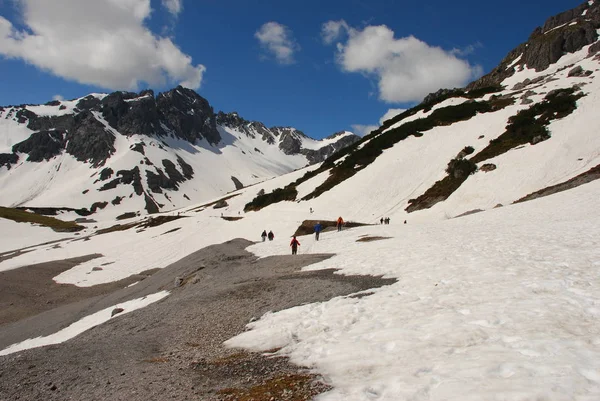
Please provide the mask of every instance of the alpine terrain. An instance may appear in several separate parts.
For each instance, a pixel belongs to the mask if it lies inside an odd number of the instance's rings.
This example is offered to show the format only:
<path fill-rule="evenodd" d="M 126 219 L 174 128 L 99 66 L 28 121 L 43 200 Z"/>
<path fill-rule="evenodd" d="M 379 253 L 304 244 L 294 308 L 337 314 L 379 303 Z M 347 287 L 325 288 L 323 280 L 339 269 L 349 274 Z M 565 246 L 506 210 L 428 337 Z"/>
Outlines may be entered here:
<path fill-rule="evenodd" d="M 214 112 L 208 101 L 189 89 L 178 87 L 155 97 L 151 89 L 140 93 L 118 92 L 107 94 L 94 94 L 68 101 L 53 101 L 43 104 L 0 107 L 0 180 L 3 190 L 0 196 L 0 203 L 12 207 L 42 208 L 41 212 L 54 213 L 60 210 L 75 210 L 82 216 L 102 211 L 113 218 L 125 213 L 150 213 L 173 209 L 213 198 L 231 191 L 322 161 L 336 151 L 356 141 L 358 137 L 348 132 L 340 132 L 322 140 L 313 140 L 300 131 L 289 127 L 268 128 L 259 122 L 245 120 L 236 113 Z"/>
<path fill-rule="evenodd" d="M 205 99 L 181 87 L 155 97 L 151 92 L 97 95 L 39 106 L 4 107 L 0 117 L 3 152 L 0 161 L 0 229 L 0 400 L 145 400 L 149 399 L 373 401 L 600 400 L 600 141 L 600 2 L 592 0 L 548 19 L 487 74 L 465 87 L 441 89 L 361 138 L 343 132 L 319 143 L 290 128 L 268 128 L 234 114 L 213 113 Z M 290 253 L 292 235 L 300 242 L 297 256 Z M 317 240 L 313 233 L 318 222 L 324 228 Z M 274 233 L 274 240 L 261 239 L 262 231 Z M 334 229 L 339 216 L 345 221 L 340 231 Z"/>

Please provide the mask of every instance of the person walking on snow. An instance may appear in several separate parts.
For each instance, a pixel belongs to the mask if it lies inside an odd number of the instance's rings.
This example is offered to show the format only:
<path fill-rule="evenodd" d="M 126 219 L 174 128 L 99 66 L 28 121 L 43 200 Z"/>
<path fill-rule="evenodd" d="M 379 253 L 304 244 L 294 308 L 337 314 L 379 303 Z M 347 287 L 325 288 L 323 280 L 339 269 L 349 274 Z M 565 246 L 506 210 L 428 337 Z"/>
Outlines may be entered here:
<path fill-rule="evenodd" d="M 263 243 L 264 242 L 265 242 L 267 235 L 267 234 L 266 230 L 264 230 L 261 235 Z"/>
<path fill-rule="evenodd" d="M 344 222 L 341 216 L 337 219 L 337 231 L 341 231 L 342 229 L 342 225 L 343 227 Z"/>
<path fill-rule="evenodd" d="M 269 231 L 268 236 L 269 241 L 272 241 L 274 239 L 274 235 L 272 231 Z"/>
<path fill-rule="evenodd" d="M 296 239 L 296 235 L 295 237 L 294 235 L 291 241 L 290 245 L 292 249 L 292 255 L 296 255 L 297 253 L 298 246 L 300 245 L 299 241 Z"/>
<path fill-rule="evenodd" d="M 321 226 L 320 222 L 316 222 L 318 223 L 314 226 L 315 238 L 317 242 L 319 239 L 319 234 L 322 229 L 322 224 Z"/>

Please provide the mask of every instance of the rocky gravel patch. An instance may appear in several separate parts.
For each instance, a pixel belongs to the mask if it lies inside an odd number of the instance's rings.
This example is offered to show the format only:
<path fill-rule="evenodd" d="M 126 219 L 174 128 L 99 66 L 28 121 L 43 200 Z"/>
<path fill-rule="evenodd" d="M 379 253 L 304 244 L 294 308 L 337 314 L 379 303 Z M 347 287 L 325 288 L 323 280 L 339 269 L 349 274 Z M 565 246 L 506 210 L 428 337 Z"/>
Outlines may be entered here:
<path fill-rule="evenodd" d="M 128 314 L 117 314 L 106 323 L 96 327 L 62 344 L 28 350 L 0 357 L 0 401 L 17 400 L 196 400 L 309 400 L 315 395 L 329 389 L 324 380 L 303 368 L 291 364 L 284 358 L 222 347 L 224 341 L 244 331 L 246 324 L 267 312 L 280 310 L 310 302 L 317 302 L 393 283 L 393 280 L 367 276 L 347 276 L 336 274 L 331 270 L 300 272 L 300 267 L 327 259 L 330 255 L 286 255 L 258 259 L 244 249 L 252 243 L 241 238 L 200 250 L 161 270 L 134 286 L 59 307 L 17 322 L 0 325 L 0 347 L 66 326 L 78 318 L 118 303 L 166 289 L 172 294 L 155 304 Z"/>

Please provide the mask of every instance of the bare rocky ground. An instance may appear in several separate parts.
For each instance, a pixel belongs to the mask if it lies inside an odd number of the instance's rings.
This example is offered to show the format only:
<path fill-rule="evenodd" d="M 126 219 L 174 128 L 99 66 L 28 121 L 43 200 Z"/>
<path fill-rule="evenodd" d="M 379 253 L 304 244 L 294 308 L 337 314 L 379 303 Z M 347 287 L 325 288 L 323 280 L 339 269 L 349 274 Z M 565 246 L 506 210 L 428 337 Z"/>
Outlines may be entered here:
<path fill-rule="evenodd" d="M 15 400 L 241 400 L 308 400 L 329 388 L 325 383 L 305 369 L 291 364 L 283 358 L 222 347 L 223 342 L 244 330 L 247 323 L 269 311 L 277 311 L 310 302 L 317 302 L 392 283 L 394 281 L 370 276 L 343 276 L 328 270 L 300 272 L 300 267 L 326 259 L 332 255 L 287 255 L 258 259 L 244 249 L 252 243 L 240 238 L 223 244 L 207 247 L 151 275 L 132 287 L 115 289 L 114 285 L 125 286 L 125 282 L 91 290 L 52 284 L 51 277 L 58 270 L 68 268 L 79 261 L 61 261 L 33 266 L 37 274 L 29 274 L 29 266 L 13 271 L 11 277 L 20 295 L 4 291 L 12 287 L 9 281 L 0 288 L 0 304 L 17 303 L 28 290 L 37 301 L 27 303 L 0 324 L 0 349 L 28 338 L 51 334 L 87 315 L 119 303 L 166 289 L 172 292 L 168 297 L 143 309 L 114 318 L 62 344 L 28 350 L 0 357 L 0 401 Z M 183 279 L 182 286 L 174 287 L 176 276 Z"/>

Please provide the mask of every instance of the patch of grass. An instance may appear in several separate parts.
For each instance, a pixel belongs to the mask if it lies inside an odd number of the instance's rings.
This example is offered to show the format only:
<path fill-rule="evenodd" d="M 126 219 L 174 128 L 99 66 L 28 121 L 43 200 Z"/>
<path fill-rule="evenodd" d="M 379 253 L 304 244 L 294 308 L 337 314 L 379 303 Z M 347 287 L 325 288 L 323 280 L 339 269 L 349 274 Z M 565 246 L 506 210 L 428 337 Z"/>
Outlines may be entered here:
<path fill-rule="evenodd" d="M 383 132 L 396 123 L 423 110 L 428 110 L 448 98 L 464 96 L 473 99 L 502 90 L 501 86 L 494 86 L 474 90 L 467 92 L 460 90 L 451 91 L 436 98 L 429 102 L 423 103 L 400 114 L 387 121 L 379 128 L 355 143 L 336 152 L 323 162 L 320 168 L 307 172 L 304 176 L 282 189 L 278 189 L 274 191 L 282 191 L 275 194 L 260 194 L 251 202 L 247 204 L 244 210 L 258 210 L 276 202 L 287 200 L 296 200 L 291 195 L 298 185 L 323 172 L 330 170 L 330 176 L 311 193 L 301 199 L 308 200 L 317 197 L 349 178 L 371 163 L 386 149 L 391 147 L 398 142 L 412 136 L 419 137 L 423 136 L 423 132 L 438 126 L 450 125 L 457 122 L 467 120 L 479 113 L 494 112 L 514 103 L 514 98 L 492 96 L 487 102 L 469 101 L 459 105 L 441 108 L 436 110 L 427 117 L 406 123 L 387 132 Z M 336 164 L 342 157 L 346 157 L 342 163 Z"/>
<path fill-rule="evenodd" d="M 73 222 L 65 221 L 55 218 L 12 208 L 0 207 L 0 217 L 15 221 L 16 222 L 25 222 L 32 223 L 51 228 L 55 231 L 60 232 L 76 232 L 85 228 Z"/>
<path fill-rule="evenodd" d="M 275 189 L 270 193 L 262 195 L 257 196 L 250 202 L 245 205 L 244 211 L 257 211 L 271 204 L 276 203 L 283 201 L 292 201 L 296 199 L 297 193 L 296 187 L 293 183 L 283 188 L 279 188 Z"/>
<path fill-rule="evenodd" d="M 137 213 L 135 212 L 126 212 L 116 217 L 116 220 L 122 220 L 132 218 L 137 216 Z"/>
<path fill-rule="evenodd" d="M 421 136 L 423 132 L 438 126 L 445 126 L 468 120 L 477 114 L 496 111 L 513 103 L 514 99 L 491 99 L 484 102 L 470 101 L 457 105 L 437 109 L 425 118 L 414 120 L 374 137 L 361 148 L 349 154 L 343 162 L 331 168 L 331 174 L 326 181 L 301 200 L 308 200 L 317 197 L 352 176 L 371 163 L 386 149 L 411 136 Z"/>
<path fill-rule="evenodd" d="M 574 88 L 554 90 L 548 93 L 543 101 L 532 105 L 530 108 L 519 111 L 516 115 L 509 118 L 505 132 L 498 137 L 490 141 L 489 145 L 482 150 L 471 159 L 473 162 L 478 163 L 500 155 L 514 148 L 528 143 L 532 145 L 550 138 L 550 134 L 547 127 L 552 120 L 559 119 L 571 114 L 576 108 L 576 101 L 584 95 L 581 93 L 576 93 Z"/>
<path fill-rule="evenodd" d="M 134 223 L 122 224 L 117 224 L 107 228 L 97 230 L 96 233 L 98 235 L 114 232 L 120 231 L 124 231 L 137 226 L 141 223 L 137 222 L 132 222 Z"/>
<path fill-rule="evenodd" d="M 179 215 L 174 215 L 176 216 L 168 215 L 163 215 L 159 216 L 149 217 L 146 221 L 141 223 L 139 226 L 142 228 L 156 227 L 169 222 L 180 219 L 180 218 L 184 218 L 187 216 Z"/>
<path fill-rule="evenodd" d="M 175 232 L 181 229 L 181 227 L 177 227 L 173 229 L 172 229 L 161 234 L 162 235 L 168 234 L 174 232 Z"/>
<path fill-rule="evenodd" d="M 362 237 L 356 240 L 356 242 L 369 242 L 387 239 L 389 239 L 393 237 L 374 236 L 364 236 L 366 237 Z"/>
<path fill-rule="evenodd" d="M 195 208 L 190 210 L 190 211 L 195 212 L 199 212 L 211 206 L 213 206 L 220 202 L 224 202 L 232 198 L 241 195 L 239 194 L 232 194 L 209 203 L 201 205 Z"/>
<path fill-rule="evenodd" d="M 414 199 L 408 201 L 409 204 L 405 210 L 409 213 L 418 210 L 426 209 L 430 208 L 439 202 L 446 200 L 452 193 L 458 189 L 467 178 L 477 170 L 476 164 L 469 160 L 465 159 L 452 159 L 448 164 L 446 170 L 447 176 L 437 182 L 422 195 Z"/>
<path fill-rule="evenodd" d="M 299 401 L 307 401 L 313 399 L 315 396 L 331 389 L 331 387 L 321 382 L 317 381 L 318 377 L 314 375 L 304 374 L 286 374 L 271 378 L 258 385 L 247 388 L 226 388 L 218 391 L 217 394 L 225 396 L 224 400 L 233 401 L 269 401 L 276 400 Z"/>
<path fill-rule="evenodd" d="M 593 167 L 585 172 L 578 175 L 564 182 L 551 186 L 542 189 L 529 194 L 513 202 L 514 203 L 519 203 L 531 200 L 550 195 L 570 189 L 590 182 L 595 180 L 600 179 L 600 165 Z"/>
<path fill-rule="evenodd" d="M 223 216 L 221 218 L 227 221 L 236 221 L 244 218 L 240 216 Z"/>

